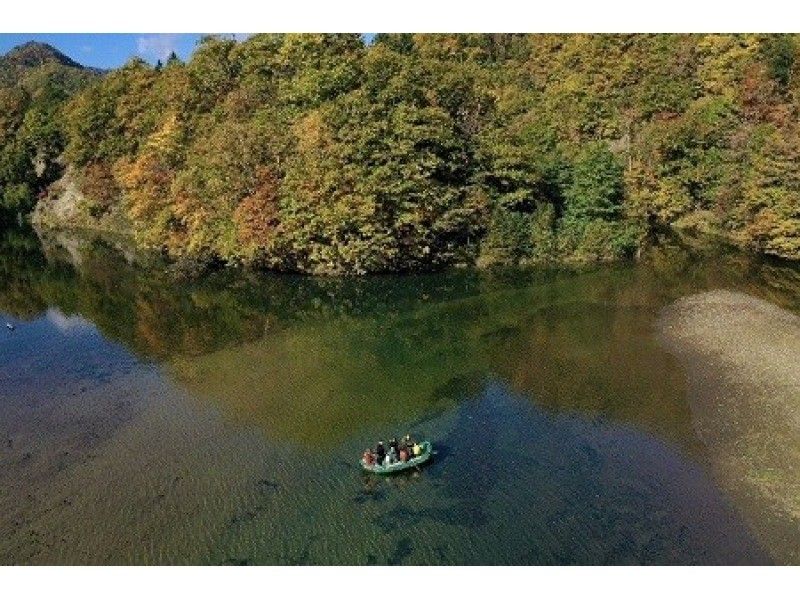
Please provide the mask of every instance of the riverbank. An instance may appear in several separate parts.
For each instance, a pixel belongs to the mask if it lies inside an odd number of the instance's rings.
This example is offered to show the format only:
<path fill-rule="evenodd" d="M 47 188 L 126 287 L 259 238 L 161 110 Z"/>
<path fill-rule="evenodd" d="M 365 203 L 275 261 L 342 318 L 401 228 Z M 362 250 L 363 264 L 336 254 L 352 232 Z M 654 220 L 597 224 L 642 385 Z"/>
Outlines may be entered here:
<path fill-rule="evenodd" d="M 683 298 L 665 309 L 659 321 L 660 336 L 666 347 L 681 359 L 687 371 L 689 400 L 696 433 L 708 449 L 713 470 L 739 510 L 776 561 L 782 563 L 800 563 L 800 479 L 797 475 L 800 455 L 800 317 L 767 302 L 742 293 L 717 290 Z"/>
<path fill-rule="evenodd" d="M 798 261 L 790 255 L 772 255 L 769 251 L 756 249 L 707 220 L 699 219 L 656 228 L 640 235 L 635 244 L 626 251 L 620 253 L 608 252 L 598 245 L 587 251 L 560 250 L 551 242 L 547 251 L 526 257 L 493 249 L 485 239 L 486 248 L 460 253 L 458 257 L 449 260 L 420 263 L 412 262 L 376 270 L 308 269 L 295 261 L 269 259 L 259 252 L 253 255 L 223 255 L 207 247 L 183 248 L 177 253 L 164 246 L 143 245 L 134 232 L 134 227 L 119 207 L 94 215 L 92 202 L 78 190 L 70 172 L 53 186 L 52 192 L 37 204 L 29 219 L 38 236 L 44 240 L 76 238 L 86 240 L 111 240 L 113 246 L 122 245 L 127 255 L 136 255 L 139 261 L 149 261 L 155 258 L 162 260 L 165 266 L 183 278 L 197 278 L 213 270 L 226 269 L 243 269 L 260 272 L 301 274 L 324 278 L 349 278 L 373 275 L 429 273 L 454 268 L 472 267 L 484 271 L 516 266 L 527 268 L 556 268 L 575 271 L 639 261 L 653 247 L 677 243 L 690 249 L 705 252 L 721 248 L 736 251 L 756 259 L 774 259 L 789 263 Z"/>

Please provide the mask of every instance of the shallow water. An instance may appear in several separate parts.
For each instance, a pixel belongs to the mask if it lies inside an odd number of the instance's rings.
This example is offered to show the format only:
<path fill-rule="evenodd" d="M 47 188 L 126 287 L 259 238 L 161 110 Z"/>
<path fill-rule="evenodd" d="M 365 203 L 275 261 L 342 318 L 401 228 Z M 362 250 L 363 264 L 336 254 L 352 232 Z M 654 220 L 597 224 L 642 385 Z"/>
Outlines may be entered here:
<path fill-rule="evenodd" d="M 728 494 L 709 450 L 697 436 L 682 365 L 659 344 L 654 328 L 660 309 L 682 296 L 711 288 L 735 288 L 800 313 L 800 272 L 796 268 L 719 248 L 672 240 L 649 252 L 640 263 L 576 272 L 524 270 L 477 272 L 468 269 L 428 275 L 342 280 L 221 271 L 198 281 L 178 280 L 156 261 L 144 263 L 104 242 L 66 238 L 41 240 L 29 231 L 0 231 L 0 319 L 16 326 L 0 332 L 0 563 L 626 564 L 631 563 L 763 563 L 784 561 Z M 408 475 L 380 480 L 361 473 L 356 458 L 370 442 L 408 431 L 432 440 L 438 452 L 432 465 Z"/>

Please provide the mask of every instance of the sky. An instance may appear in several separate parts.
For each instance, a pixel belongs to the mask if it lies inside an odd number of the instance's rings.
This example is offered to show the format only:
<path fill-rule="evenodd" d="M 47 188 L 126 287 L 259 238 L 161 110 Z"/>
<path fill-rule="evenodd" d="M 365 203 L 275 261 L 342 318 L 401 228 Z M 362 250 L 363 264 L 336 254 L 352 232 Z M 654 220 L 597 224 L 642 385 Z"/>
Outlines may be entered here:
<path fill-rule="evenodd" d="M 202 34 L 170 34 L 166 33 L 150 34 L 102 34 L 94 33 L 80 34 L 4 33 L 0 33 L 0 54 L 4 54 L 17 45 L 33 40 L 50 44 L 74 60 L 84 65 L 106 69 L 118 67 L 134 56 L 138 56 L 152 63 L 166 59 L 173 50 L 181 59 L 185 60 L 191 55 Z M 247 34 L 237 34 L 237 39 L 244 39 Z"/>
<path fill-rule="evenodd" d="M 0 33 L 0 55 L 6 53 L 14 47 L 31 40 L 50 44 L 74 60 L 84 65 L 106 69 L 122 66 L 133 56 L 138 56 L 153 64 L 158 60 L 164 61 L 173 50 L 184 61 L 190 57 L 203 34 L 171 34 L 167 33 L 145 34 L 119 33 L 120 34 L 80 33 Z M 242 40 L 251 34 L 242 33 L 234 33 L 235 39 Z M 368 43 L 375 35 L 371 33 L 364 33 L 364 38 Z"/>

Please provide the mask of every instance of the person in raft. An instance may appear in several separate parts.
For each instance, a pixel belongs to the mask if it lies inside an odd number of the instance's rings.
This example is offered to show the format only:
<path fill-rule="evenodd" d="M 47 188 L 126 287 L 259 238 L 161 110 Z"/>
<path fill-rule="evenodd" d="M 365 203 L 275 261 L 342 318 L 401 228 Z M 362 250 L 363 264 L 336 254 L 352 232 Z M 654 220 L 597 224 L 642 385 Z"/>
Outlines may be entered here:
<path fill-rule="evenodd" d="M 414 457 L 414 453 L 413 451 L 415 444 L 408 433 L 400 442 L 399 445 L 399 454 L 401 462 L 405 462 Z"/>
<path fill-rule="evenodd" d="M 399 462 L 405 462 L 414 457 L 420 455 L 422 451 L 420 446 L 407 434 L 400 443 L 394 437 L 389 444 L 389 450 L 387 451 L 382 441 L 378 443 L 375 450 L 367 449 L 363 452 L 362 459 L 367 466 L 378 465 L 388 466 Z"/>
<path fill-rule="evenodd" d="M 417 457 L 421 455 L 422 453 L 422 446 L 419 444 L 413 441 L 411 441 L 411 453 L 413 457 Z M 410 441 L 410 436 L 409 439 Z"/>
<path fill-rule="evenodd" d="M 362 460 L 366 466 L 373 466 L 376 461 L 375 455 L 371 449 L 366 449 L 362 456 Z"/>
<path fill-rule="evenodd" d="M 377 463 L 382 465 L 386 456 L 386 451 L 384 447 L 383 442 L 379 442 L 376 448 L 375 455 Z"/>

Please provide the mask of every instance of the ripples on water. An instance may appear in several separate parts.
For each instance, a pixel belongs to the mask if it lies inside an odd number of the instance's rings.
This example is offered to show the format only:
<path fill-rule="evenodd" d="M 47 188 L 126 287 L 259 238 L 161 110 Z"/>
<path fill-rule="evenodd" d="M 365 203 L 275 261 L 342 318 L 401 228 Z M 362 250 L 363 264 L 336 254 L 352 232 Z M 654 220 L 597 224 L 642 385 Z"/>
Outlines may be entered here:
<path fill-rule="evenodd" d="M 40 240 L 31 234 L 11 229 L 0 234 L 0 314 L 17 328 L 0 332 L 0 563 L 332 563 L 463 564 L 759 563 L 771 560 L 726 494 L 694 429 L 681 366 L 656 342 L 653 325 L 661 308 L 681 295 L 720 286 L 740 289 L 798 311 L 798 270 L 719 249 L 671 243 L 653 251 L 639 264 L 575 273 L 553 271 L 449 272 L 436 275 L 339 280 L 223 272 L 199 281 L 176 281 L 159 263 L 135 263 L 105 242 Z M 433 440 L 439 452 L 431 466 L 406 476 L 379 480 L 361 473 L 355 460 L 367 444 L 408 430 Z"/>

